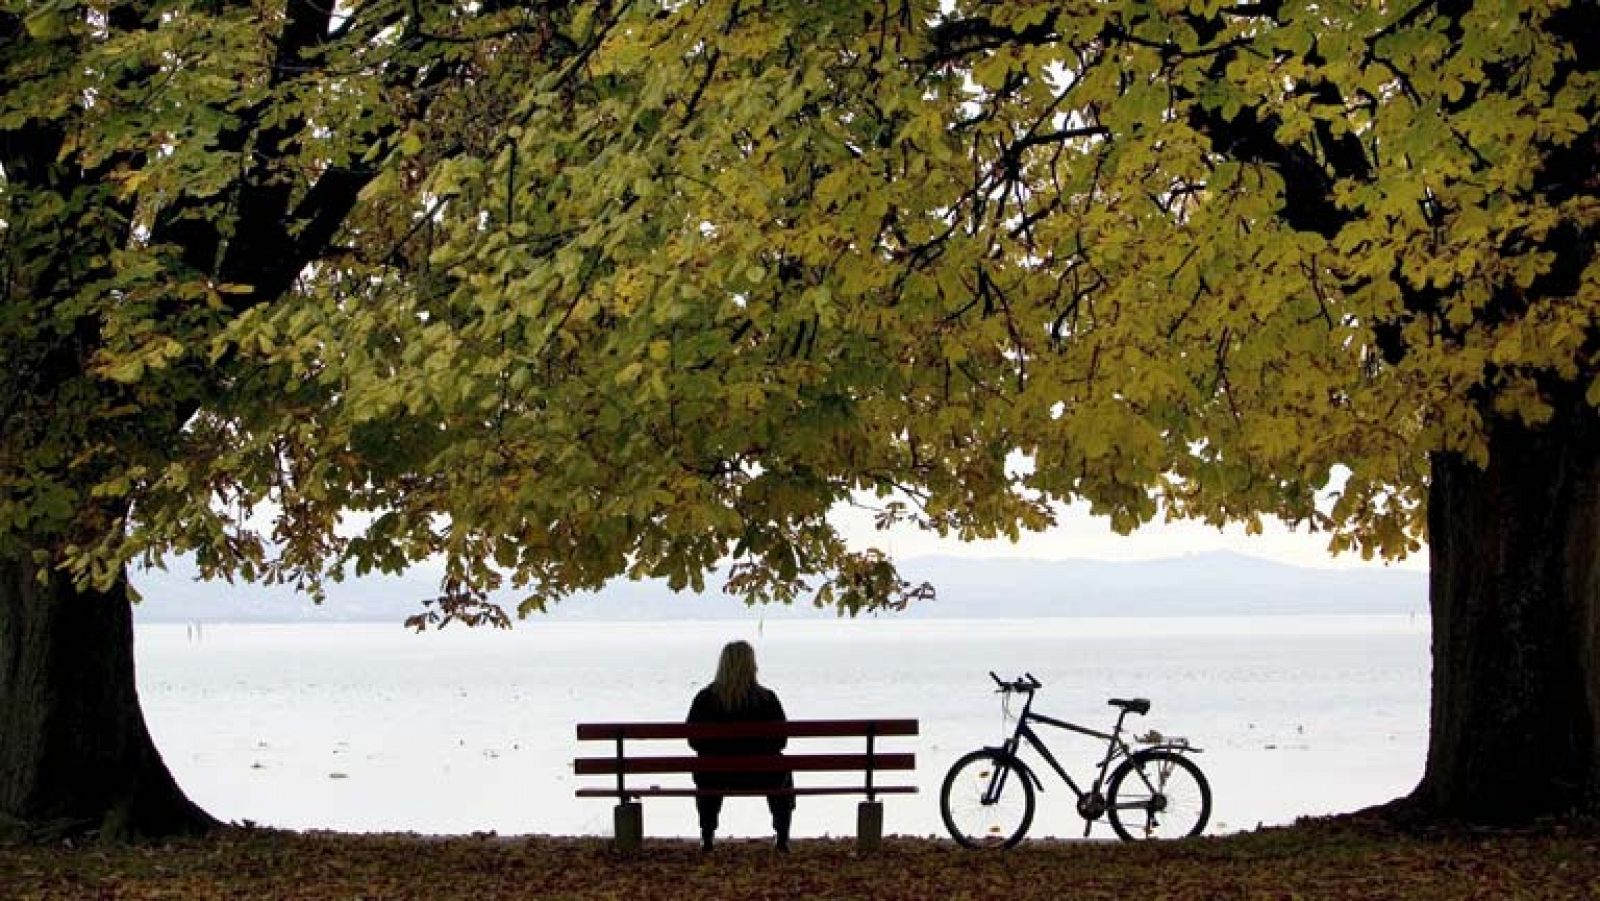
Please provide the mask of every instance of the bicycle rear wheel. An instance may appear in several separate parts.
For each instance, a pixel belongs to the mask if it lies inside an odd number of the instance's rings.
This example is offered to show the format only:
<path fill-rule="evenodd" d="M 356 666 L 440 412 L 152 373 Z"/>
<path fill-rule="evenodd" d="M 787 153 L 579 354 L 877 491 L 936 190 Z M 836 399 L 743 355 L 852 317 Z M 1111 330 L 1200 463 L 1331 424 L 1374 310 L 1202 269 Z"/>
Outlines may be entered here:
<path fill-rule="evenodd" d="M 1133 754 L 1114 771 L 1108 783 L 1107 796 L 1109 820 L 1116 834 L 1125 841 L 1182 838 L 1200 834 L 1209 820 L 1211 801 L 1209 784 L 1196 765 L 1184 756 L 1169 750 L 1153 749 Z"/>
<path fill-rule="evenodd" d="M 948 771 L 941 790 L 941 810 L 946 827 L 954 839 L 963 847 L 979 849 L 1002 849 L 1012 847 L 1023 838 L 1031 824 L 1035 802 L 1034 786 L 1027 772 L 1013 759 L 992 749 L 973 751 L 959 759 Z"/>

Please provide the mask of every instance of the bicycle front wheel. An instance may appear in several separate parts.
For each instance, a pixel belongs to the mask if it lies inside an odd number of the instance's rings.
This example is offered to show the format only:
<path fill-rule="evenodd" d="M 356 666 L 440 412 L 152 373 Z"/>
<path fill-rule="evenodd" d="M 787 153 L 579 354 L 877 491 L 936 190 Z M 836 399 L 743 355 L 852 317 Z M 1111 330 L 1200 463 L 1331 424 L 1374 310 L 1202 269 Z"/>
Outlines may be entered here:
<path fill-rule="evenodd" d="M 1209 819 L 1211 803 L 1210 786 L 1196 765 L 1184 756 L 1168 750 L 1152 749 L 1133 754 L 1114 771 L 1108 783 L 1107 796 L 1109 820 L 1116 834 L 1125 841 L 1181 838 L 1201 834 Z"/>
<path fill-rule="evenodd" d="M 946 827 L 954 839 L 963 847 L 979 849 L 1002 849 L 1012 847 L 1024 837 L 1033 819 L 1035 800 L 1034 787 L 1028 773 L 1013 759 L 992 749 L 973 751 L 959 759 L 948 771 L 941 790 L 941 810 Z"/>

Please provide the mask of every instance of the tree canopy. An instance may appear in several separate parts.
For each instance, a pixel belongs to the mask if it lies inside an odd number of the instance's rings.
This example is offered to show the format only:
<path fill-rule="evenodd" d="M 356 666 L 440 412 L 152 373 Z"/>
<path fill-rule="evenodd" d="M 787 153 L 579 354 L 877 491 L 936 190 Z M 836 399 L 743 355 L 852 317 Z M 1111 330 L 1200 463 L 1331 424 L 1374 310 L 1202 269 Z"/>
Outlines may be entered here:
<path fill-rule="evenodd" d="M 452 592 L 469 597 L 511 576 L 545 598 L 620 574 L 665 576 L 684 586 L 732 553 L 740 591 L 788 599 L 796 575 L 841 569 L 846 604 L 873 604 L 902 588 L 880 559 L 848 555 L 823 517 L 856 491 L 899 497 L 883 513 L 975 537 L 1046 525 L 1049 501 L 1086 498 L 1122 529 L 1164 513 L 1221 523 L 1273 515 L 1331 532 L 1332 546 L 1397 557 L 1417 549 L 1431 451 L 1485 460 L 1490 420 L 1548 421 L 1569 392 L 1600 402 L 1595 364 L 1595 55 L 1573 39 L 1590 13 L 1572 3 L 1372 3 L 800 4 L 711 0 L 683 5 L 580 3 L 554 10 L 447 5 L 63 4 L 11 10 L 5 62 L 7 439 L 0 536 L 62 534 L 51 563 L 103 581 L 138 554 L 195 551 L 208 572 L 303 580 L 445 554 Z M 52 378 L 53 355 L 76 358 L 70 378 Z M 264 21 L 299 40 L 262 41 Z"/>

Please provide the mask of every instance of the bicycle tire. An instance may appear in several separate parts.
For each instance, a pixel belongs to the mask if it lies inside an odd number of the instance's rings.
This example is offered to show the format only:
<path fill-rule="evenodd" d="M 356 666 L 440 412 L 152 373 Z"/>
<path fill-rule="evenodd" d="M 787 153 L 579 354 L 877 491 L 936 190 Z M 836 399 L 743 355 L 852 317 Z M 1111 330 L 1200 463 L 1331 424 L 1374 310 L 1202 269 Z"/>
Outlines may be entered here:
<path fill-rule="evenodd" d="M 1124 841 L 1190 837 L 1201 834 L 1208 822 L 1211 810 L 1211 791 L 1207 779 L 1195 764 L 1184 755 L 1166 749 L 1150 749 L 1133 754 L 1116 768 L 1109 780 L 1107 790 L 1108 818 L 1116 834 Z M 1173 834 L 1155 832 L 1169 826 Z"/>
<path fill-rule="evenodd" d="M 1035 809 L 1035 793 L 1031 775 L 1014 759 L 995 749 L 982 749 L 965 754 L 949 768 L 941 788 L 940 805 L 944 822 L 952 837 L 963 847 L 975 849 L 1008 849 L 1021 841 L 1031 825 Z M 999 793 L 995 801 L 985 804 L 984 797 L 993 778 L 1000 778 Z"/>

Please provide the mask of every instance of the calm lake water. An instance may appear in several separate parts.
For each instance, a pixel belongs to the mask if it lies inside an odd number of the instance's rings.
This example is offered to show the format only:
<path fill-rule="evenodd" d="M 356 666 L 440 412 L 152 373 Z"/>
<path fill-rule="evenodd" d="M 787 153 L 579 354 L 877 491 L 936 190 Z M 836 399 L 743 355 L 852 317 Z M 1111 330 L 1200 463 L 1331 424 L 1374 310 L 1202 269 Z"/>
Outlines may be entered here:
<path fill-rule="evenodd" d="M 1130 723 L 1191 739 L 1215 793 L 1211 832 L 1228 832 L 1375 804 L 1410 790 L 1422 773 L 1427 721 L 1428 633 L 1425 618 L 1404 616 L 1283 616 L 1243 618 L 655 622 L 649 623 L 523 622 L 510 632 L 451 630 L 418 635 L 389 624 L 205 625 L 141 624 L 135 633 L 139 686 L 152 734 L 179 781 L 196 800 L 220 818 L 282 827 L 380 831 L 606 834 L 611 824 L 610 801 L 575 798 L 571 760 L 581 752 L 572 729 L 576 721 L 680 719 L 727 639 L 744 638 L 756 645 L 762 681 L 778 691 L 791 718 L 917 717 L 924 733 L 899 745 L 918 754 L 917 795 L 885 798 L 886 831 L 941 836 L 937 791 L 947 765 L 968 749 L 998 741 L 1005 724 L 986 672 L 1032 672 L 1045 683 L 1035 709 L 1104 730 L 1113 718 L 1106 697 L 1148 697 L 1152 713 Z M 855 798 L 800 799 L 796 835 L 853 834 Z M 1049 776 L 1032 835 L 1082 836 L 1070 793 Z M 690 835 L 697 831 L 691 800 L 658 798 L 645 804 L 647 836 Z M 766 835 L 765 804 L 734 798 L 722 814 L 726 835 Z M 1088 773 L 1097 746 L 1065 736 L 1051 746 L 1075 776 Z"/>

